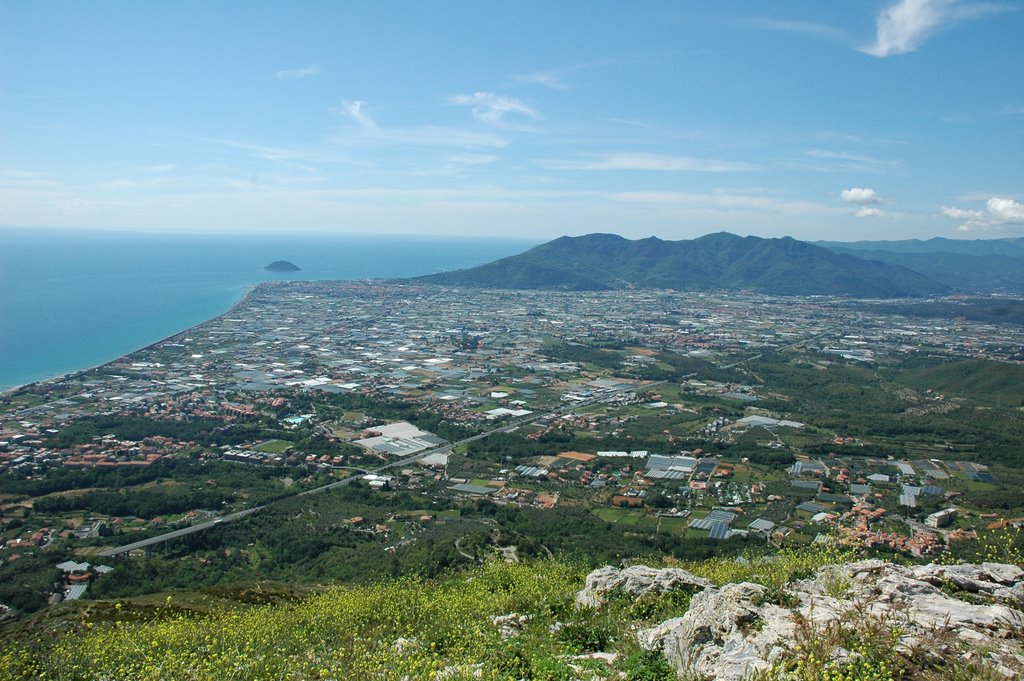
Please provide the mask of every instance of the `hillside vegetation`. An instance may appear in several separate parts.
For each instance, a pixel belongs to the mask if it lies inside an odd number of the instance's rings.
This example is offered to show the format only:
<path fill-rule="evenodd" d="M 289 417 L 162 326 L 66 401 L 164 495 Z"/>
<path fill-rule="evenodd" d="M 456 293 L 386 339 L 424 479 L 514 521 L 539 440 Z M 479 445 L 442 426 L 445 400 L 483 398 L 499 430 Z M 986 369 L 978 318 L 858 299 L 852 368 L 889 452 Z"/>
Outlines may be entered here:
<path fill-rule="evenodd" d="M 593 576 L 619 572 L 609 567 L 583 581 L 587 570 L 577 563 L 547 560 L 518 565 L 494 560 L 465 573 L 432 580 L 404 578 L 367 585 L 319 589 L 304 595 L 285 587 L 258 584 L 234 589 L 221 588 L 128 600 L 67 603 L 24 622 L 8 633 L 0 659 L 0 677 L 7 679 L 535 679 L 620 678 L 646 680 L 678 678 L 674 669 L 658 649 L 642 645 L 637 631 L 688 613 L 697 591 L 691 578 L 669 583 L 654 570 L 639 574 L 658 577 L 638 594 L 637 585 L 620 582 L 622 592 L 601 590 Z M 859 654 L 844 660 L 821 660 L 815 668 L 813 655 L 840 643 L 835 633 L 808 626 L 796 631 L 797 646 L 773 662 L 774 678 L 801 679 L 1000 678 L 990 667 L 970 656 L 937 660 L 890 645 L 900 635 L 898 623 L 878 623 L 865 614 L 842 631 L 859 631 L 843 644 Z M 680 564 L 695 578 L 718 586 L 755 581 L 765 608 L 793 607 L 787 586 L 815 574 L 826 575 L 826 590 L 838 599 L 849 587 L 841 571 L 822 572 L 823 566 L 845 564 L 856 554 L 831 543 L 740 561 L 723 558 Z M 991 558 L 1021 560 L 1016 535 L 985 554 Z M 583 593 L 599 600 L 581 608 Z M 759 631 L 754 623 L 747 631 L 750 636 Z"/>

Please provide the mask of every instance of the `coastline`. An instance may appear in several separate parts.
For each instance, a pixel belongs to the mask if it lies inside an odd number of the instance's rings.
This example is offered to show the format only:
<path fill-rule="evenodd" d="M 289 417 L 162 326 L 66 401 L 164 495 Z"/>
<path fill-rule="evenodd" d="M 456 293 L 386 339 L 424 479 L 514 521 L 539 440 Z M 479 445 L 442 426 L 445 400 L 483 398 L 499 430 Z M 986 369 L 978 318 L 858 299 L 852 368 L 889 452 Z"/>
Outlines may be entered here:
<path fill-rule="evenodd" d="M 135 353 L 145 351 L 188 332 L 210 322 L 220 319 L 232 313 L 246 302 L 255 291 L 266 282 L 247 286 L 243 296 L 227 310 L 217 315 L 163 337 L 146 345 L 133 349 L 114 358 L 98 364 L 66 372 L 49 377 L 0 390 L 0 397 L 5 397 L 13 395 L 31 386 L 56 383 L 78 377 L 91 371 L 105 367 L 121 360 Z"/>

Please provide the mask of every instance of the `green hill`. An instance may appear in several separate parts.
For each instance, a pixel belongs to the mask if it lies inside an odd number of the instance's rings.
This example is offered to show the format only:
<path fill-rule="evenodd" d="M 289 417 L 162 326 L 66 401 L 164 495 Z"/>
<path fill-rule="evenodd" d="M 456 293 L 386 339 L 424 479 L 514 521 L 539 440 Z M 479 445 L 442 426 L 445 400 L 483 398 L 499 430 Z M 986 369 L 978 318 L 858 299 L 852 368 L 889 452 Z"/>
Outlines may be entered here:
<path fill-rule="evenodd" d="M 265 270 L 273 272 L 295 272 L 300 271 L 301 268 L 289 261 L 279 260 L 269 264 L 264 267 Z"/>
<path fill-rule="evenodd" d="M 692 240 L 666 241 L 654 237 L 632 241 L 613 234 L 594 234 L 578 237 L 563 237 L 534 248 L 529 251 L 471 269 L 420 277 L 416 280 L 435 284 L 521 289 L 606 290 L 636 287 L 684 290 L 745 290 L 778 295 L 843 295 L 884 298 L 921 296 L 944 292 L 945 287 L 916 272 L 901 267 L 841 254 L 793 238 L 767 239 L 718 233 Z"/>
<path fill-rule="evenodd" d="M 1013 238 L 978 240 L 933 238 L 928 240 L 875 241 L 843 242 L 821 241 L 815 243 L 835 252 L 905 267 L 960 291 L 969 292 L 1004 291 L 1014 293 L 1024 292 L 1024 238 Z"/>
<path fill-rule="evenodd" d="M 899 253 L 947 253 L 974 256 L 1024 256 L 1024 237 L 999 239 L 951 239 L 937 237 L 927 240 L 862 241 L 852 242 L 819 241 L 815 244 L 832 249 L 845 249 L 853 251 L 859 251 Z"/>
<path fill-rule="evenodd" d="M 952 252 L 897 252 L 881 250 L 860 250 L 837 245 L 828 247 L 836 252 L 907 268 L 925 275 L 936 281 L 940 281 L 959 291 L 972 292 L 1004 291 L 1011 293 L 1024 292 L 1024 255 L 992 254 L 977 255 Z"/>
<path fill-rule="evenodd" d="M 987 403 L 1001 402 L 1007 406 L 1024 406 L 1024 366 L 984 360 L 961 360 L 943 363 L 935 366 L 908 369 L 900 375 L 900 382 L 921 389 L 930 389 L 938 392 L 975 398 Z"/>

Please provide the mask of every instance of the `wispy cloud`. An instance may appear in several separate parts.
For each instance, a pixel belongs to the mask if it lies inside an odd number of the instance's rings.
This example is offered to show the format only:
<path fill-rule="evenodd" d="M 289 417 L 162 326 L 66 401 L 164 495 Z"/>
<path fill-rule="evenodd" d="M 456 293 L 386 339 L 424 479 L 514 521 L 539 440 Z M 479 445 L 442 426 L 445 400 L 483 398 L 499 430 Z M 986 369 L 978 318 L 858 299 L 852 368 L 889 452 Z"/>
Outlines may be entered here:
<path fill-rule="evenodd" d="M 811 202 L 759 195 L 738 194 L 726 192 L 698 193 L 667 191 L 632 191 L 607 194 L 605 198 L 614 201 L 656 205 L 660 204 L 702 207 L 712 207 L 723 210 L 760 210 L 776 214 L 785 215 L 833 214 L 838 212 L 834 208 Z"/>
<path fill-rule="evenodd" d="M 354 101 L 344 100 L 340 109 L 333 110 L 337 113 L 342 113 L 358 123 L 363 127 L 369 129 L 376 129 L 377 125 L 367 110 L 367 102 L 360 100 Z"/>
<path fill-rule="evenodd" d="M 965 221 L 958 227 L 958 231 L 973 232 L 1002 231 L 1011 226 L 1024 226 L 1024 205 L 1012 198 L 1000 197 L 989 197 L 983 210 L 973 210 L 943 206 L 941 210 L 942 214 L 953 219 Z"/>
<path fill-rule="evenodd" d="M 351 162 L 351 160 L 321 146 L 311 147 L 284 147 L 244 142 L 229 139 L 207 138 L 199 138 L 204 141 L 246 152 L 257 158 L 268 161 L 297 167 L 308 170 L 309 168 L 301 164 Z"/>
<path fill-rule="evenodd" d="M 903 165 L 901 161 L 896 160 L 880 159 L 869 155 L 824 149 L 812 148 L 803 152 L 804 159 L 785 161 L 781 165 L 788 168 L 826 172 L 852 172 L 874 174 L 896 173 L 902 171 Z"/>
<path fill-rule="evenodd" d="M 853 187 L 855 188 L 846 189 L 841 192 L 841 199 L 847 203 L 863 205 L 880 203 L 880 198 L 877 194 L 874 189 L 868 188 L 863 188 Z"/>
<path fill-rule="evenodd" d="M 490 125 L 501 125 L 505 124 L 504 117 L 508 114 L 517 114 L 535 121 L 543 118 L 537 111 L 519 99 L 486 92 L 477 92 L 470 95 L 456 95 L 449 97 L 447 101 L 451 104 L 457 105 L 470 106 L 473 117 L 483 123 Z"/>
<path fill-rule="evenodd" d="M 570 88 L 563 79 L 565 71 L 541 71 L 525 74 L 518 75 L 514 77 L 515 82 L 526 84 L 537 84 L 555 90 L 566 90 Z"/>
<path fill-rule="evenodd" d="M 47 173 L 35 171 L 29 171 L 17 169 L 0 170 L 0 187 L 30 189 L 46 189 L 56 187 L 60 185 Z"/>
<path fill-rule="evenodd" d="M 846 31 L 830 25 L 804 21 L 759 17 L 749 17 L 743 21 L 743 25 L 759 30 L 774 31 L 802 35 L 830 40 L 838 42 L 848 43 L 852 41 L 851 37 Z"/>
<path fill-rule="evenodd" d="M 877 18 L 876 35 L 874 42 L 859 49 L 864 53 L 881 58 L 915 51 L 932 34 L 940 27 L 1011 9 L 1003 5 L 989 2 L 963 3 L 958 0 L 902 0 L 882 11 Z"/>
<path fill-rule="evenodd" d="M 538 70 L 513 76 L 512 81 L 518 84 L 533 84 L 556 90 L 571 90 L 572 86 L 568 81 L 568 77 L 579 72 L 607 66 L 636 63 L 634 60 L 610 59 L 602 59 L 593 61 L 552 68 Z"/>
<path fill-rule="evenodd" d="M 318 75 L 321 71 L 319 64 L 313 64 L 302 68 L 292 69 L 284 69 L 276 71 L 275 76 L 278 79 L 302 79 L 312 77 Z"/>
<path fill-rule="evenodd" d="M 108 181 L 100 184 L 100 188 L 115 191 L 155 189 L 168 186 L 169 182 L 167 178 L 161 177 L 151 177 L 149 178 L 120 178 Z"/>
<path fill-rule="evenodd" d="M 422 170 L 417 174 L 429 176 L 454 176 L 463 174 L 470 169 L 494 163 L 500 160 L 499 156 L 492 154 L 462 153 L 445 157 L 437 166 Z"/>
<path fill-rule="evenodd" d="M 878 208 L 865 206 L 856 211 L 854 215 L 859 218 L 869 218 L 885 216 L 885 212 Z"/>
<path fill-rule="evenodd" d="M 986 111 L 976 111 L 972 113 L 966 113 L 952 114 L 940 117 L 939 120 L 948 123 L 966 123 L 977 122 L 1014 116 L 1018 116 L 1024 114 L 1024 106 L 1012 104 L 1009 104 L 1002 107 Z"/>
<path fill-rule="evenodd" d="M 756 170 L 757 166 L 748 163 L 713 159 L 697 158 L 682 156 L 635 153 L 621 153 L 619 154 L 610 154 L 586 160 L 547 161 L 542 163 L 544 167 L 556 170 L 634 170 L 688 172 L 739 172 Z"/>
<path fill-rule="evenodd" d="M 456 147 L 471 148 L 475 147 L 502 148 L 509 144 L 508 140 L 495 133 L 445 126 L 429 126 L 391 127 L 379 125 L 376 120 L 370 113 L 368 103 L 362 100 L 344 100 L 341 107 L 332 109 L 333 114 L 352 120 L 359 125 L 354 128 L 350 126 L 332 135 L 329 140 L 332 144 L 348 146 L 366 144 L 405 145 L 415 147 Z"/>

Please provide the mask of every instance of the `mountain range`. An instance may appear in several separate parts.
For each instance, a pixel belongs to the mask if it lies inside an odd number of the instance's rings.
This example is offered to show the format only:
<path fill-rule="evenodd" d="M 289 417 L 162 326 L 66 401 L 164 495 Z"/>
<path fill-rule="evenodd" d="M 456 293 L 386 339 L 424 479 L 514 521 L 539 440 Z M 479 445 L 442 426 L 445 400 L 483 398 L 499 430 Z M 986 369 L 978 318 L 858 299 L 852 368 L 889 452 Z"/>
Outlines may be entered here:
<path fill-rule="evenodd" d="M 837 242 L 815 242 L 835 252 L 906 267 L 961 292 L 999 292 L 1024 293 L 1024 238 L 1014 238 L 983 240 L 956 240 L 941 238 L 934 238 L 929 240 Z"/>
<path fill-rule="evenodd" d="M 417 281 L 447 285 L 520 289 L 605 290 L 632 288 L 665 288 L 679 290 L 742 290 L 775 295 L 844 295 L 862 298 L 920 297 L 955 292 L 1024 292 L 1024 238 L 986 241 L 959 241 L 946 239 L 882 242 L 804 242 L 789 237 L 768 239 L 751 236 L 743 237 L 721 232 L 691 240 L 667 241 L 652 237 L 633 241 L 614 234 L 592 234 L 576 237 L 563 236 L 518 255 L 507 257 L 478 267 L 424 276 Z"/>

